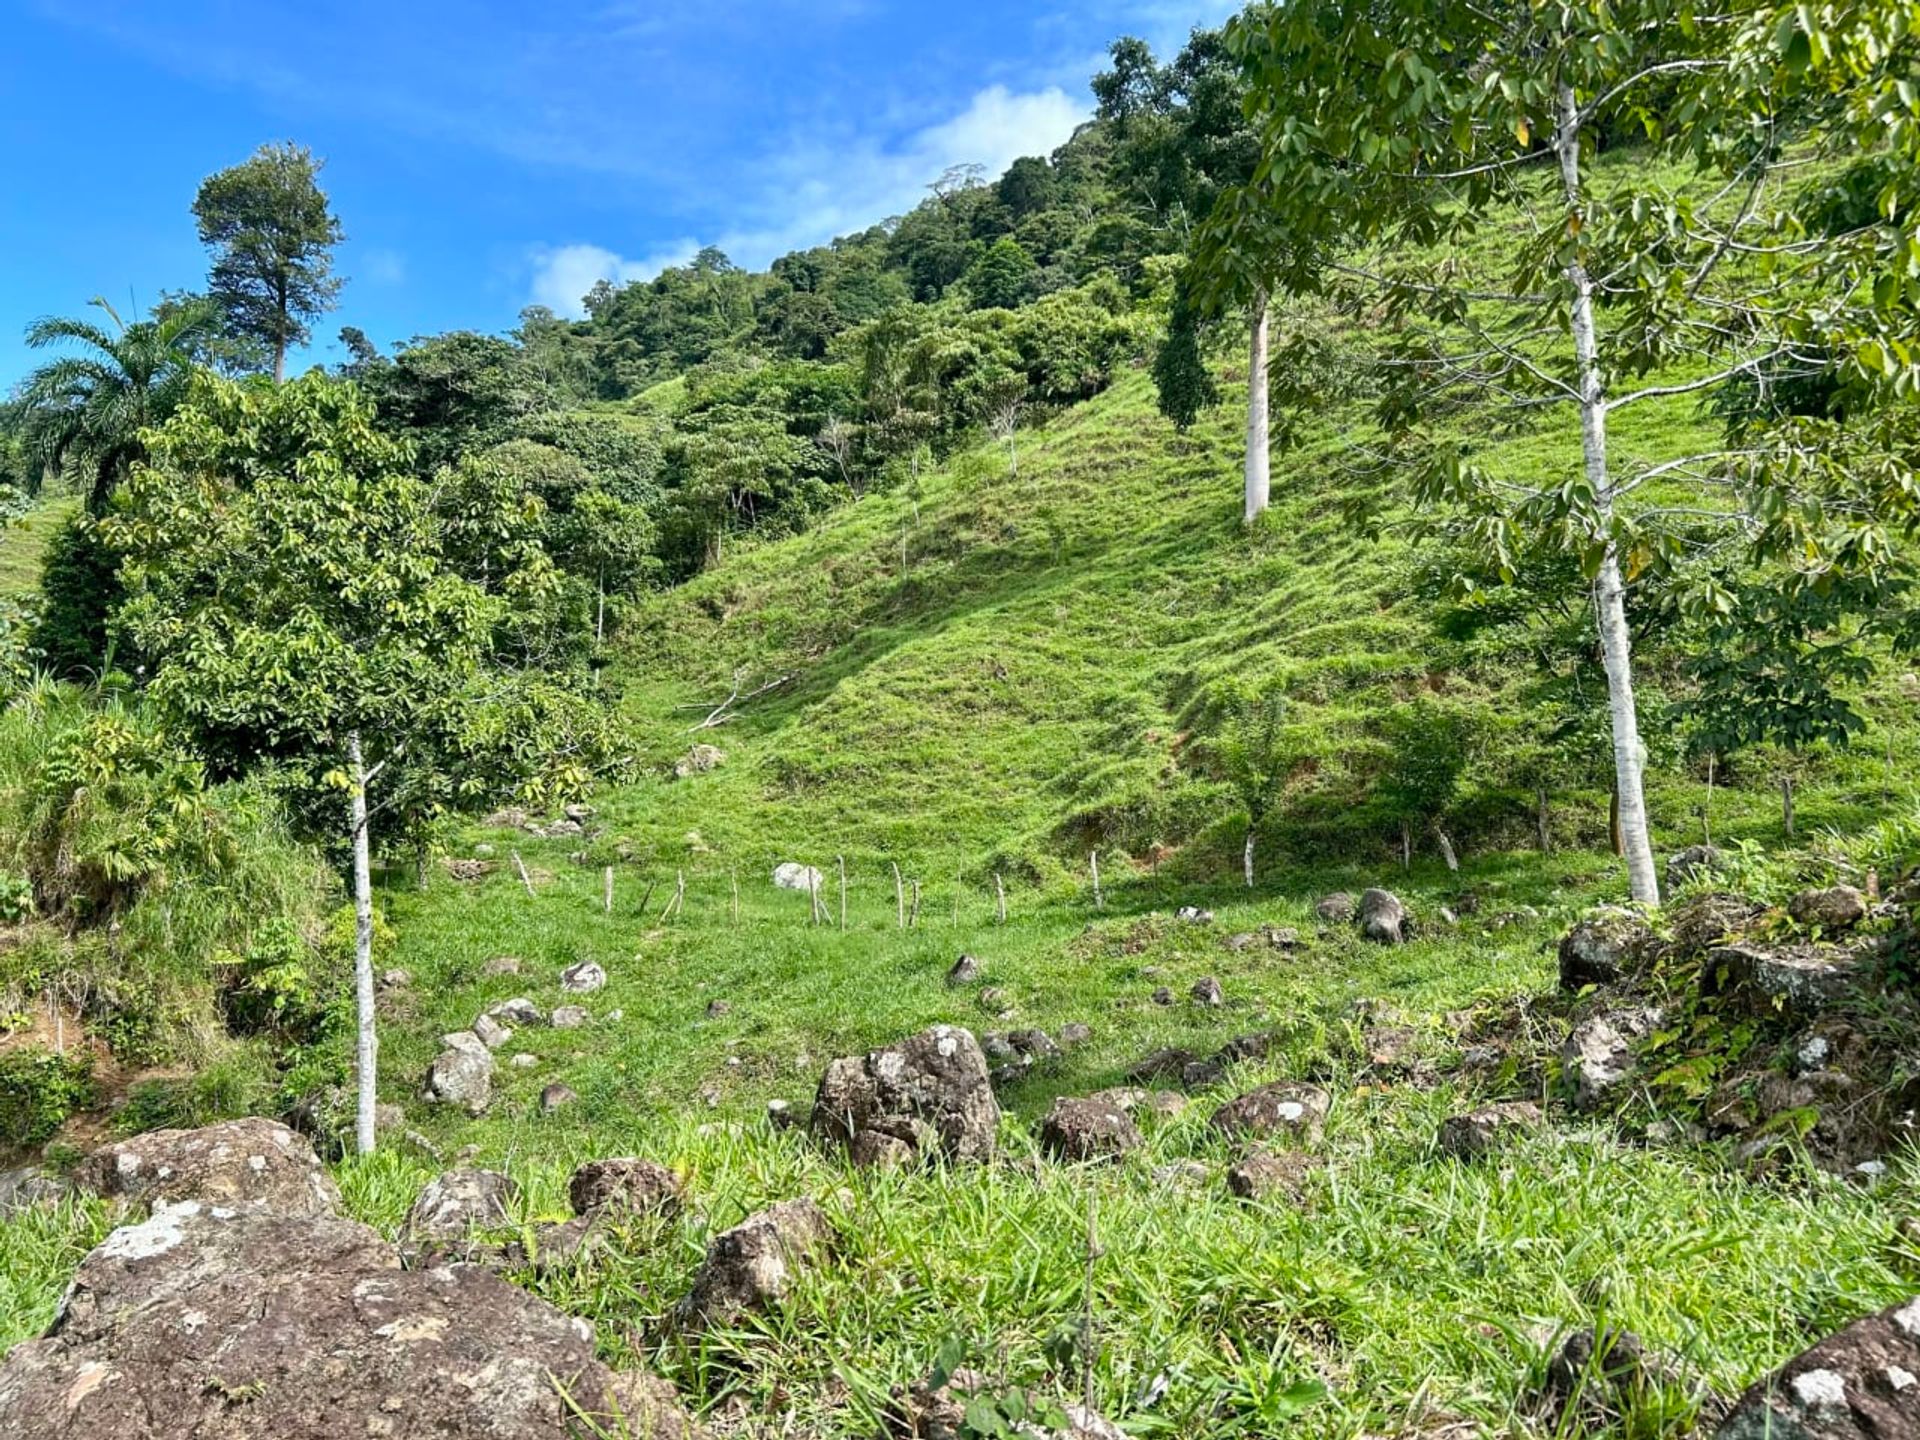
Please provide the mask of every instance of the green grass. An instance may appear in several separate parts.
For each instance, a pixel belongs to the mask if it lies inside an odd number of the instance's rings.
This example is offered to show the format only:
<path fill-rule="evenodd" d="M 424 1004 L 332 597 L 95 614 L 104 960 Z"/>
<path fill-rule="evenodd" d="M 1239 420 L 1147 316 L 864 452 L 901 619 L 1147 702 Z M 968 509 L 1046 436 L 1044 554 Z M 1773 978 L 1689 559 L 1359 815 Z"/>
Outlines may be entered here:
<path fill-rule="evenodd" d="M 50 540 L 79 509 L 79 498 L 71 496 L 45 498 L 32 507 L 11 526 L 0 531 L 0 597 L 15 598 L 35 592 L 39 586 L 42 558 Z"/>
<path fill-rule="evenodd" d="M 1492 1163 L 1465 1167 L 1435 1153 L 1437 1122 L 1485 1095 L 1454 1076 L 1455 1013 L 1549 990 L 1554 938 L 1581 909 L 1625 890 L 1605 843 L 1605 793 L 1573 785 L 1554 791 L 1553 853 L 1531 852 L 1532 778 L 1495 773 L 1534 680 L 1511 655 L 1483 661 L 1438 639 L 1413 583 L 1422 554 L 1403 506 L 1383 490 L 1379 536 L 1357 533 L 1341 507 L 1382 483 L 1350 468 L 1355 411 L 1328 412 L 1275 467 L 1273 512 L 1250 531 L 1238 525 L 1238 391 L 1188 436 L 1158 418 L 1146 374 L 1127 373 L 1111 391 L 1022 437 L 1017 477 L 991 446 L 961 455 L 908 490 L 851 502 L 806 535 L 734 546 L 715 570 L 638 607 L 612 672 L 636 759 L 634 778 L 595 797 L 600 834 L 575 841 L 473 831 L 496 864 L 479 882 L 393 880 L 381 897 L 410 986 L 385 998 L 381 1082 L 417 1136 L 339 1170 L 351 1211 L 391 1232 L 423 1181 L 465 1147 L 522 1182 L 526 1220 L 562 1216 L 567 1169 L 594 1155 L 645 1153 L 685 1173 L 692 1201 L 684 1218 L 635 1228 L 609 1256 L 526 1282 L 595 1323 L 608 1359 L 652 1364 L 716 1419 L 757 1434 L 871 1436 L 891 1387 L 920 1378 L 955 1333 L 1005 1382 L 1071 1389 L 1046 1351 L 1082 1310 L 1089 1201 L 1097 1222 L 1095 1400 L 1141 1435 L 1399 1436 L 1453 1414 L 1500 1434 L 1552 1434 L 1532 1401 L 1556 1329 L 1623 1322 L 1721 1393 L 1737 1390 L 1823 1332 L 1913 1291 L 1920 1255 L 1894 1245 L 1895 1222 L 1920 1202 L 1920 1173 L 1907 1155 L 1870 1191 L 1811 1173 L 1755 1184 L 1709 1147 L 1638 1145 L 1604 1123 L 1566 1116 Z M 1003 1094 L 1005 1162 L 989 1170 L 864 1175 L 760 1118 L 772 1097 L 805 1107 L 824 1063 L 939 1021 L 986 1030 L 1087 1022 L 1094 1039 Z M 1777 777 L 1795 774 L 1803 843 L 1782 868 L 1822 875 L 1838 835 L 1886 822 L 1887 857 L 1913 847 L 1920 683 L 1889 673 L 1862 698 L 1873 726 L 1853 752 L 1746 756 L 1710 796 L 1699 775 L 1661 758 L 1649 783 L 1657 849 L 1713 838 L 1783 849 Z M 1457 877 L 1423 849 L 1405 875 L 1366 805 L 1381 710 L 1424 693 L 1477 706 L 1496 723 L 1455 835 L 1468 854 Z M 1175 1043 L 1202 1051 L 1263 1027 L 1284 1032 L 1281 1051 L 1207 1092 L 1123 1166 L 1081 1171 L 1036 1160 L 1034 1129 L 1052 1096 L 1110 1086 L 1146 1051 Z M 689 1349 L 665 1322 L 712 1234 L 765 1203 L 805 1192 L 837 1214 L 844 1243 L 777 1316 Z M 1216 679 L 1282 676 L 1305 758 L 1263 843 L 1256 890 L 1238 887 L 1239 809 L 1196 758 L 1191 732 Z M 1310 1073 L 1335 1094 L 1322 1171 L 1304 1209 L 1231 1201 L 1206 1115 L 1240 1083 Z M 514 994 L 559 1004 L 558 970 L 584 958 L 610 971 L 585 1030 L 524 1030 L 507 1045 L 538 1063 L 499 1067 L 493 1111 L 478 1121 L 423 1106 L 416 1085 L 442 1034 Z M 1297 955 L 1225 948 L 1223 935 L 1273 922 L 1313 935 L 1317 895 L 1390 883 L 1425 917 L 1472 898 L 1474 918 L 1389 951 L 1331 932 Z M 105 1222 L 86 1210 L 0 1225 L 0 1346 L 44 1323 L 74 1262 Z M 1408 1013 L 1441 1077 L 1431 1088 L 1380 1084 L 1356 1071 L 1347 1040 L 1362 998 Z M 1558 422 L 1478 436 L 1476 458 L 1500 474 L 1537 477 L 1572 465 L 1570 429 Z M 1682 400 L 1622 412 L 1616 453 L 1657 457 L 1697 443 L 1708 422 Z M 809 926 L 806 899 L 769 885 L 776 861 L 819 865 L 837 915 L 836 856 L 852 873 L 849 928 Z M 1621 1433 L 1678 1434 L 1692 1399 L 1650 1396 Z M 960 951 L 978 954 L 1012 1014 L 943 981 Z M 690 729 L 728 690 L 786 676 L 727 725 Z M 671 762 L 697 739 L 727 751 L 717 772 L 675 781 Z M 891 864 L 922 885 L 921 926 L 897 930 Z M 1289 1423 L 1280 1396 L 1311 1379 L 1328 1394 Z M 579 1104 L 543 1118 L 536 1097 L 556 1079 L 579 1092 Z M 1224 1011 L 1185 1003 L 1201 975 L 1223 981 Z M 1187 1158 L 1210 1167 L 1194 1190 L 1155 1172 Z M 1099 849 L 1108 904 L 1093 908 L 1085 859 Z M 1210 928 L 1172 920 L 1183 903 L 1218 911 Z M 685 911 L 663 923 L 659 910 L 683 874 Z M 529 898 L 508 860 L 516 849 L 536 874 Z M 522 960 L 520 977 L 483 976 L 503 954 Z M 604 865 L 616 871 L 614 912 L 599 906 Z M 995 877 L 1006 887 L 1011 923 L 995 924 Z"/>

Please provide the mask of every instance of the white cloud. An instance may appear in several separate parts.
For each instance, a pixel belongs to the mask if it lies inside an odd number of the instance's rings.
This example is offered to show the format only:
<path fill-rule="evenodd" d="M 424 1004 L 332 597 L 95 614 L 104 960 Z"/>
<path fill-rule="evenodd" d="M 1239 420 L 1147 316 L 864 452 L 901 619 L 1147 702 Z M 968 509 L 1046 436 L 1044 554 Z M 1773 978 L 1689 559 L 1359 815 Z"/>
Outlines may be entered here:
<path fill-rule="evenodd" d="M 781 254 L 850 233 L 909 210 L 927 196 L 927 187 L 953 166 L 980 164 L 989 178 L 997 178 L 1015 158 L 1051 153 L 1089 116 L 1088 107 L 1056 86 L 1022 94 L 998 83 L 976 92 L 960 112 L 915 130 L 893 143 L 866 136 L 801 136 L 742 169 L 765 178 L 757 192 L 734 198 L 742 222 L 718 237 L 717 243 L 736 263 L 759 268 Z M 669 265 L 684 264 L 697 251 L 696 241 L 686 240 L 637 261 L 603 246 L 585 243 L 543 248 L 535 252 L 532 298 L 562 314 L 581 315 L 580 297 L 600 278 L 619 283 L 652 278 Z"/>
<path fill-rule="evenodd" d="M 601 278 L 617 285 L 652 279 L 669 266 L 685 264 L 697 251 L 696 243 L 687 239 L 640 259 L 630 259 L 601 246 L 583 243 L 537 248 L 532 254 L 533 272 L 530 298 L 563 316 L 578 317 L 584 314 L 583 298 Z"/>

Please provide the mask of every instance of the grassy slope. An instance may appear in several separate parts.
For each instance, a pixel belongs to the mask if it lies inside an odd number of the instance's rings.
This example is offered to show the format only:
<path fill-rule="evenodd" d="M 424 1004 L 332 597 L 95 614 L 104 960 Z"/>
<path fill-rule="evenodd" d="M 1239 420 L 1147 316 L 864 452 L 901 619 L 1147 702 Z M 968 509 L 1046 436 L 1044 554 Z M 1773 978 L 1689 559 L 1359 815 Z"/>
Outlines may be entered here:
<path fill-rule="evenodd" d="M 1892 1221 L 1916 1199 L 1910 1162 L 1872 1193 L 1820 1178 L 1792 1187 L 1750 1185 L 1708 1151 L 1637 1148 L 1600 1127 L 1564 1123 L 1493 1166 L 1458 1167 L 1432 1152 L 1434 1122 L 1475 1095 L 1461 1084 L 1379 1089 L 1333 1052 L 1350 1001 L 1376 995 L 1421 1016 L 1549 986 L 1551 938 L 1582 905 L 1620 890 L 1614 863 L 1595 850 L 1473 855 L 1457 879 L 1423 857 L 1406 877 L 1385 862 L 1336 867 L 1277 834 L 1253 896 L 1234 888 L 1232 803 L 1180 764 L 1181 733 L 1207 680 L 1236 670 L 1286 674 L 1299 726 L 1330 758 L 1305 788 L 1333 804 L 1353 782 L 1336 761 L 1380 706 L 1434 685 L 1517 705 L 1517 678 L 1438 674 L 1423 613 L 1408 597 L 1410 546 L 1394 516 L 1377 542 L 1345 526 L 1339 414 L 1276 467 L 1274 513 L 1250 534 L 1237 525 L 1237 426 L 1231 404 L 1183 439 L 1156 418 L 1145 375 L 1023 438 L 1019 477 L 992 451 L 961 457 L 919 488 L 852 504 L 808 535 L 743 549 L 636 617 L 618 680 L 647 777 L 598 798 L 607 834 L 590 845 L 503 834 L 475 837 L 532 865 L 539 894 L 529 899 L 504 863 L 481 881 L 386 895 L 411 987 L 388 1001 L 384 1088 L 443 1156 L 466 1144 L 522 1180 L 530 1219 L 563 1213 L 566 1167 L 584 1157 L 637 1150 L 687 1172 L 693 1212 L 598 1263 L 537 1282 L 554 1299 L 595 1319 L 610 1356 L 641 1355 L 719 1417 L 761 1416 L 769 1434 L 867 1435 L 888 1386 L 923 1374 L 943 1337 L 964 1331 L 1011 1380 L 1046 1381 L 1045 1339 L 1079 1313 L 1088 1191 L 1100 1216 L 1098 1403 L 1144 1433 L 1274 1434 L 1277 1389 L 1312 1376 L 1334 1387 L 1288 1434 L 1401 1434 L 1425 1406 L 1520 1431 L 1542 1358 L 1535 1327 L 1619 1320 L 1684 1356 L 1721 1390 L 1738 1387 L 1826 1328 L 1906 1293 L 1919 1258 L 1889 1245 Z M 1161 1043 L 1211 1044 L 1266 1023 L 1289 1028 L 1287 1051 L 1234 1080 L 1323 1071 L 1336 1096 L 1326 1171 L 1308 1208 L 1238 1206 L 1213 1179 L 1190 1193 L 1154 1173 L 1170 1159 L 1224 1160 L 1203 1122 L 1219 1087 L 1124 1166 L 1088 1173 L 1030 1162 L 1033 1124 L 1051 1095 L 1112 1084 L 1129 1061 Z M 1094 1041 L 1007 1095 L 1009 1164 L 984 1175 L 860 1175 L 756 1120 L 766 1098 L 805 1101 L 823 1063 L 938 1019 L 985 1028 L 1088 1021 Z M 843 1191 L 844 1251 L 763 1328 L 687 1353 L 662 1322 L 711 1233 L 771 1199 Z M 539 1063 L 500 1070 L 494 1111 L 479 1122 L 423 1110 L 412 1091 L 439 1034 L 510 994 L 558 1004 L 557 970 L 578 957 L 601 960 L 613 977 L 585 1031 L 525 1031 L 510 1044 Z M 1308 930 L 1316 893 L 1386 878 L 1426 914 L 1471 889 L 1487 913 L 1533 905 L 1537 923 L 1438 934 L 1392 952 L 1329 936 L 1297 959 L 1223 949 L 1219 933 L 1267 920 Z M 1802 825 L 1856 825 L 1911 802 L 1888 778 L 1920 758 L 1910 698 L 1887 686 L 1865 753 L 1806 765 Z M 45 1320 L 76 1252 L 105 1222 L 84 1212 L 0 1227 L 0 1344 Z M 341 1171 L 355 1213 L 391 1228 L 435 1161 L 406 1142 Z M 855 875 L 848 932 L 807 927 L 805 900 L 767 885 L 774 861 L 839 855 Z M 673 782 L 665 769 L 734 675 L 796 678 L 708 736 L 729 752 L 717 773 Z M 1622 415 L 1620 454 L 1671 454 L 1701 422 L 1678 403 Z M 1777 840 L 1777 806 L 1763 777 L 1716 800 L 1716 834 Z M 1567 464 L 1571 435 L 1551 428 L 1491 442 L 1482 459 L 1517 471 Z M 1662 848 L 1696 839 L 1699 786 L 1662 773 L 1652 798 Z M 1018 1013 L 1002 1020 L 941 978 L 958 950 L 977 952 Z M 925 885 L 922 929 L 893 930 L 892 860 Z M 1226 984 L 1224 1013 L 1149 1001 L 1206 973 Z M 1093 913 L 1077 860 L 1096 835 L 1107 856 L 1108 909 Z M 1567 799 L 1562 838 L 1595 835 L 1596 797 Z M 580 1104 L 544 1119 L 535 1098 L 554 1079 L 579 1091 Z M 1114 853 L 1192 840 L 1157 870 Z M 1212 930 L 1165 920 L 1188 901 L 1221 911 Z M 656 921 L 676 871 L 690 887 L 681 920 Z M 994 870 L 1008 878 L 1013 923 L 992 924 Z M 616 863 L 616 912 L 599 912 L 599 864 Z M 482 978 L 486 959 L 521 956 L 522 978 Z M 1431 1021 L 1424 1042 L 1444 1065 L 1453 1042 Z M 1144 1406 L 1143 1385 L 1164 1372 L 1166 1397 Z"/>
<path fill-rule="evenodd" d="M 77 497 L 64 496 L 44 500 L 33 507 L 13 526 L 0 532 L 0 597 L 15 597 L 31 592 L 38 587 L 42 557 L 51 538 L 80 507 Z"/>

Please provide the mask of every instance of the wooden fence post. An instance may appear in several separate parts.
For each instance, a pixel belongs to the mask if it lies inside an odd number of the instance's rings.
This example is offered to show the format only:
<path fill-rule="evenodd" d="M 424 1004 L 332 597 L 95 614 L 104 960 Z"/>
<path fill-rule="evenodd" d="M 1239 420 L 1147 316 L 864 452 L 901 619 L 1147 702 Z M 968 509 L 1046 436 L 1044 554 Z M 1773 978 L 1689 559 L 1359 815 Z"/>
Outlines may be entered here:
<path fill-rule="evenodd" d="M 1004 925 L 1006 921 L 1006 899 L 1003 881 L 1000 872 L 995 871 L 995 881 L 997 901 L 997 923 Z"/>
<path fill-rule="evenodd" d="M 614 871 L 610 865 L 603 868 L 603 912 L 610 915 L 613 910 L 614 882 Z"/>
<path fill-rule="evenodd" d="M 904 929 L 906 925 L 905 905 L 901 874 L 897 862 L 890 862 L 896 889 L 896 908 L 897 928 Z"/>
<path fill-rule="evenodd" d="M 839 881 L 839 928 L 843 933 L 847 928 L 847 891 L 848 887 L 846 865 L 843 854 L 836 857 Z"/>
<path fill-rule="evenodd" d="M 1104 904 L 1098 862 L 1098 851 L 1090 851 L 1090 864 L 1094 901 L 1096 909 L 1104 909 Z"/>
<path fill-rule="evenodd" d="M 529 896 L 533 897 L 537 894 L 526 866 L 517 851 L 511 851 L 511 857 L 519 877 Z"/>

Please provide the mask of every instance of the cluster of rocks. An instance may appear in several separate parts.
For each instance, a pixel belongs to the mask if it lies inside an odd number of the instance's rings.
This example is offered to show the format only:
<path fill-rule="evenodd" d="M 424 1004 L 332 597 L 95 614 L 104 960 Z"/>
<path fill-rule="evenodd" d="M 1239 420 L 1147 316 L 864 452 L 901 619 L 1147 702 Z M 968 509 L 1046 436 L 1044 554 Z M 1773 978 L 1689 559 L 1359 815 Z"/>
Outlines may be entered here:
<path fill-rule="evenodd" d="M 534 817 L 524 809 L 509 807 L 485 816 L 481 824 L 489 828 L 518 830 L 542 838 L 560 838 L 577 837 L 588 833 L 595 811 L 592 806 L 584 804 L 568 804 L 558 817 Z"/>
<path fill-rule="evenodd" d="M 1393 893 L 1382 888 L 1369 888 L 1356 900 L 1349 892 L 1336 892 L 1322 898 L 1315 906 L 1316 917 L 1324 924 L 1330 926 L 1355 926 L 1363 937 L 1374 943 L 1396 945 L 1413 938 L 1414 930 L 1412 919 L 1403 902 Z"/>
<path fill-rule="evenodd" d="M 477 1117 L 491 1105 L 496 1067 L 495 1053 L 506 1048 L 519 1030 L 545 1025 L 562 1031 L 584 1027 L 593 1018 L 587 1008 L 577 1003 L 559 1004 L 548 1013 L 527 996 L 517 996 L 490 1006 L 466 1030 L 450 1032 L 441 1037 L 442 1050 L 429 1065 L 422 1083 L 422 1098 L 431 1103 L 459 1106 Z M 568 965 L 559 973 L 559 990 L 568 995 L 588 995 L 605 988 L 609 976 L 598 962 L 582 961 Z M 578 1099 L 570 1087 L 556 1081 L 543 1088 L 539 1101 L 541 1113 L 551 1113 Z M 482 972 L 489 977 L 519 975 L 522 964 L 512 956 L 490 960 Z M 509 1059 L 516 1068 L 531 1068 L 539 1063 L 537 1056 L 521 1051 Z"/>

